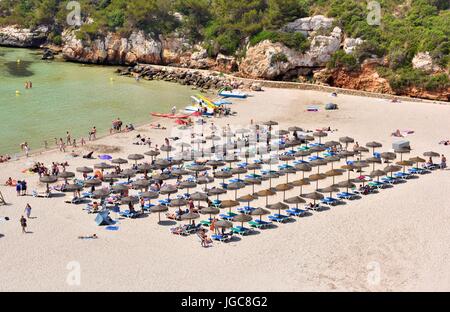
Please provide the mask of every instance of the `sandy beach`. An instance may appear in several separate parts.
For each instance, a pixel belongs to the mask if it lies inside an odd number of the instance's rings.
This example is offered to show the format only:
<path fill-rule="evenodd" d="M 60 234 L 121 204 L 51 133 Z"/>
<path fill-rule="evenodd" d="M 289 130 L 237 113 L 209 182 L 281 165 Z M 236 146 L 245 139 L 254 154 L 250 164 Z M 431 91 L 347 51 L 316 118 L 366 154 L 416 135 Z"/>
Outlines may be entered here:
<path fill-rule="evenodd" d="M 0 217 L 8 216 L 10 220 L 0 222 L 0 291 L 450 291 L 450 285 L 450 226 L 450 170 L 437 170 L 380 192 L 306 217 L 243 237 L 229 243 L 214 242 L 212 248 L 202 248 L 196 235 L 181 237 L 170 233 L 171 225 L 158 225 L 158 214 L 148 214 L 143 218 L 119 220 L 119 231 L 109 231 L 95 225 L 94 216 L 83 211 L 84 205 L 71 205 L 63 202 L 68 198 L 58 197 L 47 199 L 16 195 L 14 188 L 2 185 L 8 177 L 27 180 L 29 193 L 34 189 L 44 189 L 38 182 L 38 176 L 21 173 L 36 161 L 45 163 L 69 161 L 68 172 L 80 166 L 92 166 L 101 161 L 70 157 L 68 152 L 51 151 L 0 164 L 0 190 L 9 205 L 0 207 Z M 390 134 L 397 129 L 415 131 L 403 139 L 410 141 L 412 150 L 405 158 L 420 156 L 425 152 L 433 151 L 450 156 L 450 146 L 438 145 L 439 141 L 450 139 L 450 105 L 413 102 L 393 103 L 387 100 L 346 95 L 331 97 L 329 93 L 288 89 L 265 89 L 244 100 L 233 100 L 232 109 L 238 116 L 213 119 L 217 126 L 247 127 L 250 122 L 278 121 L 282 130 L 294 125 L 311 130 L 330 126 L 334 131 L 323 141 L 336 140 L 344 136 L 351 136 L 363 146 L 371 140 L 384 144 L 380 151 L 391 151 L 394 139 Z M 159 131 L 144 125 L 132 132 L 107 136 L 89 144 L 118 147 L 120 151 L 109 154 L 116 158 L 149 151 L 148 146 L 132 145 L 138 133 L 152 138 L 153 143 L 163 145 L 165 137 L 172 137 L 173 120 L 157 120 L 168 129 Z M 27 202 L 32 206 L 32 219 L 28 220 L 29 234 L 22 234 L 19 221 Z M 66 280 L 79 263 L 80 285 L 72 285 Z M 325 111 L 323 105 L 330 102 L 339 104 L 339 111 Z M 80 240 L 77 236 L 94 234 L 100 237 L 96 240 Z M 252 202 L 253 207 L 264 207 L 265 197 Z M 282 192 L 270 198 L 271 204 L 282 200 Z M 320 106 L 319 112 L 306 112 L 309 105 Z M 239 196 L 250 194 L 251 187 L 237 191 Z M 299 194 L 296 188 L 286 193 L 290 197 Z M 221 199 L 234 199 L 234 192 L 230 192 Z M 301 172 L 290 175 L 292 181 L 301 177 Z M 331 178 L 321 182 L 322 187 L 331 185 Z M 269 182 L 265 182 L 255 190 L 267 189 Z M 304 188 L 306 192 L 313 192 L 313 184 Z M 273 184 L 284 183 L 286 177 L 281 177 Z M 89 150 L 90 146 L 78 150 L 83 154 Z M 322 172 L 331 169 L 329 165 L 320 168 Z M 217 185 L 222 181 L 217 179 L 212 185 Z"/>

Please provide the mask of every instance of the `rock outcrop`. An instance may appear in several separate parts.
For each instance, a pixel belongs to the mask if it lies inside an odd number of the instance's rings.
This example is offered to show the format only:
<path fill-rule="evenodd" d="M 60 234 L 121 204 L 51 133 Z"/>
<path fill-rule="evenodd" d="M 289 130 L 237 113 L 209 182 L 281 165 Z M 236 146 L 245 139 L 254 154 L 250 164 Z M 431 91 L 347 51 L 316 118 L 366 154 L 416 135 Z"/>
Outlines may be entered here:
<path fill-rule="evenodd" d="M 135 31 L 127 38 L 123 38 L 116 34 L 112 33 L 108 33 L 105 37 L 92 40 L 82 40 L 77 38 L 75 31 L 67 31 L 63 33 L 63 50 L 62 48 L 63 57 L 67 60 L 86 63 L 105 64 L 133 64 L 139 62 L 155 64 L 162 64 L 162 54 L 163 50 L 161 42 L 153 39 L 142 31 Z"/>
<path fill-rule="evenodd" d="M 428 73 L 435 73 L 439 71 L 440 70 L 439 66 L 436 66 L 429 52 L 420 52 L 415 55 L 412 61 L 413 68 L 416 69 L 422 70 Z"/>
<path fill-rule="evenodd" d="M 319 30 L 326 30 L 331 29 L 333 24 L 334 20 L 333 18 L 328 18 L 322 15 L 317 15 L 310 17 L 300 18 L 286 25 L 282 29 L 282 31 L 289 32 L 300 32 L 306 36 L 311 36 L 315 32 Z"/>
<path fill-rule="evenodd" d="M 343 43 L 343 47 L 344 51 L 348 54 L 350 54 L 354 53 L 355 49 L 365 41 L 360 38 L 346 38 Z"/>
<path fill-rule="evenodd" d="M 342 32 L 340 28 L 335 27 L 329 36 L 319 35 L 312 38 L 310 49 L 304 53 L 300 53 L 287 47 L 281 43 L 274 43 L 268 40 L 263 41 L 247 50 L 246 56 L 242 61 L 240 65 L 240 73 L 251 78 L 279 79 L 294 70 L 298 70 L 302 68 L 315 68 L 325 66 L 335 52 L 340 48 Z"/>
<path fill-rule="evenodd" d="M 37 48 L 46 42 L 49 29 L 47 26 L 41 26 L 34 29 L 27 29 L 21 28 L 17 26 L 8 26 L 0 28 L 0 46 L 7 46 L 27 48 Z"/>

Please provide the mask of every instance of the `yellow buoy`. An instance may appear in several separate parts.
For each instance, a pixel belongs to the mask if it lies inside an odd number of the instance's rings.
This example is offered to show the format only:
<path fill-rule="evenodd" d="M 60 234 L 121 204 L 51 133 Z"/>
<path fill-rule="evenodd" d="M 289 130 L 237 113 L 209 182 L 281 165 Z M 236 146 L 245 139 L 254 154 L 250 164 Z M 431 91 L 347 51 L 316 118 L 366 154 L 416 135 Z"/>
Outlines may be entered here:
<path fill-rule="evenodd" d="M 17 89 L 15 93 L 17 94 L 15 95 L 20 95 L 20 91 L 18 90 Z"/>
<path fill-rule="evenodd" d="M 22 61 L 19 59 L 17 59 L 17 63 L 20 63 Z"/>
<path fill-rule="evenodd" d="M 114 78 L 111 77 L 110 80 L 111 82 L 114 81 Z"/>

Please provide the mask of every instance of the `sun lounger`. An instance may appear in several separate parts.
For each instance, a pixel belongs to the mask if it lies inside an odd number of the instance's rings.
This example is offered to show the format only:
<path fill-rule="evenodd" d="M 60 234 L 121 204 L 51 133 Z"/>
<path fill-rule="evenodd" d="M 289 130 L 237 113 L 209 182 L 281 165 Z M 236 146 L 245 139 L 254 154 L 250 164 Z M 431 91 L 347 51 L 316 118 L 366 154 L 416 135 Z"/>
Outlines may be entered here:
<path fill-rule="evenodd" d="M 50 192 L 42 191 L 44 192 L 39 192 L 34 190 L 33 192 L 32 190 L 32 196 L 36 198 L 47 198 L 51 197 L 51 193 Z"/>
<path fill-rule="evenodd" d="M 244 227 L 238 226 L 231 228 L 232 232 L 232 233 L 237 234 L 242 236 L 247 235 L 250 233 L 251 233 L 252 230 Z"/>
<path fill-rule="evenodd" d="M 212 223 L 210 220 L 203 220 L 199 222 L 201 223 L 200 224 L 206 227 L 210 227 Z"/>
<path fill-rule="evenodd" d="M 352 200 L 356 198 L 356 194 L 352 193 L 345 192 L 341 192 L 336 195 L 338 199 L 341 199 Z"/>
<path fill-rule="evenodd" d="M 189 234 L 186 230 L 185 226 L 178 226 L 180 227 L 172 228 L 170 229 L 171 233 L 177 235 L 186 236 L 190 235 Z"/>
<path fill-rule="evenodd" d="M 305 210 L 299 209 L 293 208 L 295 209 L 290 209 L 286 210 L 286 212 L 289 216 L 293 216 L 300 217 L 304 216 L 306 212 Z"/>
<path fill-rule="evenodd" d="M 231 241 L 230 240 L 232 236 L 227 234 L 221 235 L 223 234 L 215 234 L 211 235 L 211 238 L 216 241 L 225 242 Z"/>
<path fill-rule="evenodd" d="M 129 210 L 125 210 L 125 211 L 117 213 L 119 214 L 119 216 L 132 219 L 137 218 L 142 213 L 138 212 L 130 212 Z"/>
<path fill-rule="evenodd" d="M 287 222 L 288 218 L 287 216 L 277 215 L 271 215 L 267 217 L 269 218 L 268 219 L 273 222 L 282 223 Z"/>
<path fill-rule="evenodd" d="M 339 204 L 339 200 L 331 197 L 325 197 L 325 198 L 321 200 L 321 203 L 328 205 L 332 205 L 333 206 Z"/>

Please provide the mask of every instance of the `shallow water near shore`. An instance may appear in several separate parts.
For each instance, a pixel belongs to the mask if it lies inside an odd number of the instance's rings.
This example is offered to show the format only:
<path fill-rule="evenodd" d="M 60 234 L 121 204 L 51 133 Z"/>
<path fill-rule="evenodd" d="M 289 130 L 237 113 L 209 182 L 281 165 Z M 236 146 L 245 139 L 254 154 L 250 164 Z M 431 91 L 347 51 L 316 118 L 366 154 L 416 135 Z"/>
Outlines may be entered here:
<path fill-rule="evenodd" d="M 112 120 L 119 117 L 125 124 L 129 123 L 140 124 L 151 121 L 150 111 L 168 112 L 173 105 L 181 108 L 190 104 L 190 96 L 196 93 L 188 87 L 172 83 L 155 81 L 143 81 L 137 82 L 133 79 L 118 76 L 114 73 L 115 67 L 85 65 L 59 61 L 49 61 L 41 60 L 39 51 L 26 49 L 4 48 L 0 47 L 0 154 L 8 153 L 13 154 L 19 152 L 21 143 L 27 141 L 33 150 L 42 148 L 46 139 L 49 145 L 53 145 L 56 137 L 65 139 L 65 131 L 70 131 L 71 135 L 76 138 L 85 137 L 92 126 L 96 126 L 100 135 L 108 133 Z M 33 89 L 25 89 L 25 81 L 32 81 Z"/>

